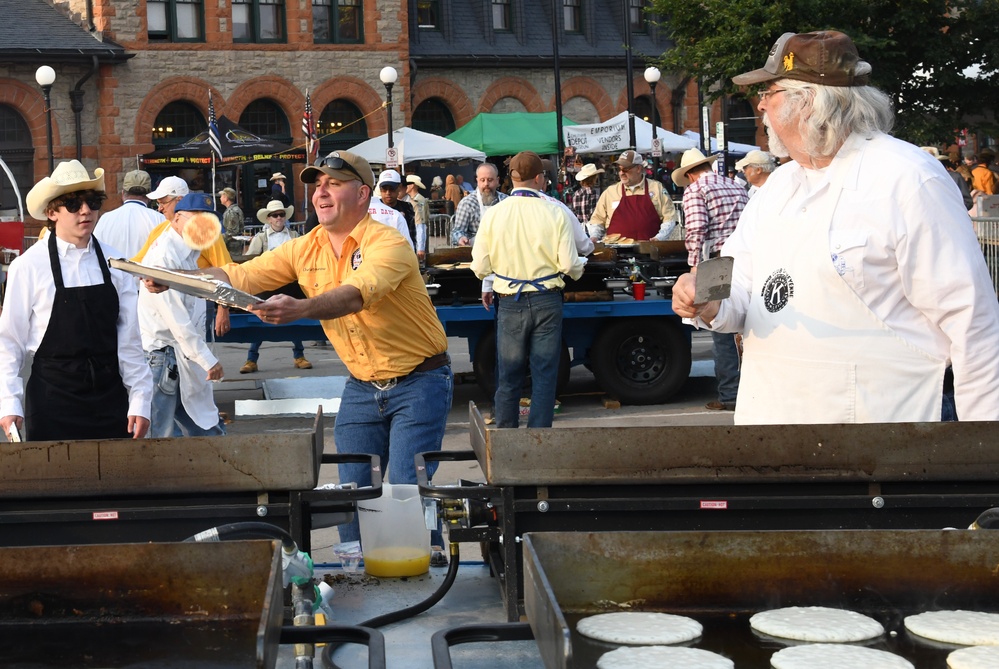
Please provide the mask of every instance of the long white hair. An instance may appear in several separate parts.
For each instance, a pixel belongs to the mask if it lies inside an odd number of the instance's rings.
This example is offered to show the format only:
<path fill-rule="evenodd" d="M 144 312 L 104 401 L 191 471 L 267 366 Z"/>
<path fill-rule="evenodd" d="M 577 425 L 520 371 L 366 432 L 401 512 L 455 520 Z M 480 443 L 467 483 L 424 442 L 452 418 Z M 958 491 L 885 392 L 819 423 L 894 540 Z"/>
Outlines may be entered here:
<path fill-rule="evenodd" d="M 820 85 L 788 79 L 784 79 L 775 83 L 785 90 L 785 100 L 778 113 L 781 121 L 786 124 L 796 117 L 801 140 L 801 147 L 806 154 L 814 158 L 831 158 L 850 135 L 856 133 L 866 136 L 879 132 L 889 133 L 894 123 L 894 114 L 891 101 L 887 95 L 872 86 L 841 87 Z"/>

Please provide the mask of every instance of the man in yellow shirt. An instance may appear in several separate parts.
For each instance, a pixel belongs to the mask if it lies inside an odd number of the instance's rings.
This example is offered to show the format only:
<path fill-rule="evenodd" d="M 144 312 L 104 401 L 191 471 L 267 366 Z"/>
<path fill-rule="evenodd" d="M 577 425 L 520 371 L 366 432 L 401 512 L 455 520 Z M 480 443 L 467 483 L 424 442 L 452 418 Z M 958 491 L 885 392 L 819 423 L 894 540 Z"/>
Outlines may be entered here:
<path fill-rule="evenodd" d="M 378 454 L 392 484 L 416 484 L 414 457 L 416 453 L 440 450 L 452 398 L 453 381 L 445 333 L 428 296 L 415 253 L 398 231 L 374 220 L 367 214 L 375 177 L 366 159 L 342 150 L 332 153 L 301 172 L 301 182 L 313 185 L 312 200 L 320 225 L 306 234 L 246 262 L 207 271 L 241 290 L 256 294 L 297 281 L 307 299 L 275 295 L 252 310 L 266 323 L 284 324 L 300 319 L 318 319 L 349 373 L 333 433 L 338 453 Z M 340 464 L 340 481 L 370 486 L 370 470 L 365 464 Z M 341 542 L 358 539 L 357 521 L 340 527 Z"/>
<path fill-rule="evenodd" d="M 648 178 L 645 173 L 645 162 L 641 154 L 628 149 L 615 161 L 620 177 L 620 182 L 609 187 L 601 194 L 589 222 L 588 231 L 593 241 L 598 241 L 608 234 L 618 234 L 625 238 L 643 241 L 654 239 L 662 241 L 669 239 L 677 223 L 676 207 L 660 182 Z"/>

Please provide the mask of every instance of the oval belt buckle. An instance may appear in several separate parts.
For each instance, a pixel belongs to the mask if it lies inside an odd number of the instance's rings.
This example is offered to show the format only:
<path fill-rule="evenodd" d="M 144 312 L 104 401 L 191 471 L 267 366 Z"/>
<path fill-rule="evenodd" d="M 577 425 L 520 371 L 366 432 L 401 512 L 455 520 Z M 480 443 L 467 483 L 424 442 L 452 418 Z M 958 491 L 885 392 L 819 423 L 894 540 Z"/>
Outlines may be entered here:
<path fill-rule="evenodd" d="M 390 390 L 396 386 L 398 382 L 398 377 L 397 377 L 384 381 L 371 381 L 370 383 L 380 391 L 382 392 Z"/>

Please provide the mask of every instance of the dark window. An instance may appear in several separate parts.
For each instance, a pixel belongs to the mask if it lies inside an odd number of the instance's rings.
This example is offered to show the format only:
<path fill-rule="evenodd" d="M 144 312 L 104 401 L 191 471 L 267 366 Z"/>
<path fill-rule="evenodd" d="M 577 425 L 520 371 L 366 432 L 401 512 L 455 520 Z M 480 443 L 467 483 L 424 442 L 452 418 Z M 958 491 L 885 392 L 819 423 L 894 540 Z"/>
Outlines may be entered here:
<path fill-rule="evenodd" d="M 492 0 L 492 8 L 493 26 L 494 30 L 498 30 L 507 31 L 511 30 L 511 11 L 510 0 Z"/>
<path fill-rule="evenodd" d="M 440 29 L 440 11 L 439 0 L 417 0 L 417 23 L 419 28 L 424 29 Z"/>
<path fill-rule="evenodd" d="M 284 0 L 232 0 L 232 33 L 234 42 L 253 42 L 260 43 L 285 41 L 285 9 Z"/>
<path fill-rule="evenodd" d="M 578 33 L 582 31 L 582 23 L 581 0 L 563 0 L 563 12 L 564 30 L 569 33 Z"/>
<path fill-rule="evenodd" d="M 441 136 L 445 136 L 455 131 L 456 127 L 452 113 L 440 99 L 432 98 L 423 102 L 414 110 L 412 118 L 412 128 Z"/>
<path fill-rule="evenodd" d="M 649 6 L 647 0 L 627 0 L 629 4 L 629 21 L 632 32 L 644 32 L 646 29 L 646 8 Z"/>
<path fill-rule="evenodd" d="M 23 199 L 34 184 L 33 173 L 33 164 L 34 152 L 32 140 L 28 126 L 24 119 L 14 108 L 0 104 L 0 152 L 12 173 Z M 16 210 L 18 199 L 5 172 L 0 169 L 0 209 L 12 209 Z"/>
<path fill-rule="evenodd" d="M 363 17 L 362 0 L 312 0 L 313 8 L 313 34 L 315 43 L 363 43 Z"/>
<path fill-rule="evenodd" d="M 368 139 L 368 131 L 362 114 L 356 106 L 345 100 L 334 100 L 325 107 L 317 123 L 317 134 L 320 144 L 319 155 L 325 155 L 334 150 L 349 148 Z"/>
<path fill-rule="evenodd" d="M 204 15 L 202 0 L 147 0 L 147 33 L 150 41 L 191 42 L 197 42 L 204 41 L 203 19 Z"/>
<path fill-rule="evenodd" d="M 651 102 L 651 96 L 642 96 L 634 98 L 633 108 L 635 116 L 651 123 L 653 122 L 652 113 L 653 115 L 653 110 Z"/>
<path fill-rule="evenodd" d="M 250 103 L 244 110 L 240 116 L 238 124 L 244 129 L 258 136 L 273 139 L 287 143 L 291 140 L 290 124 L 287 117 L 281 108 L 274 101 L 267 99 L 259 99 Z"/>
<path fill-rule="evenodd" d="M 206 130 L 207 126 L 207 120 L 196 107 L 189 103 L 179 101 L 170 103 L 164 107 L 155 119 L 151 134 L 153 143 L 157 149 L 167 148 L 183 142 Z"/>

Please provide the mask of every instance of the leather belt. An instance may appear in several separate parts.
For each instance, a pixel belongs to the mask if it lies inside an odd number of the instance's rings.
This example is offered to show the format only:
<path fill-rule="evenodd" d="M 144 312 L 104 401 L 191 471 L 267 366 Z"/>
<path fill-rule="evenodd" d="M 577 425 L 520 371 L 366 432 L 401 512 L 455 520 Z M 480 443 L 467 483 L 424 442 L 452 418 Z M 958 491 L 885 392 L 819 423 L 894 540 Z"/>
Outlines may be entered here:
<path fill-rule="evenodd" d="M 370 381 L 370 383 L 381 391 L 385 391 L 395 387 L 400 381 L 415 373 L 432 371 L 450 364 L 450 358 L 446 351 L 427 358 L 419 364 L 409 373 L 404 375 L 381 381 Z"/>

